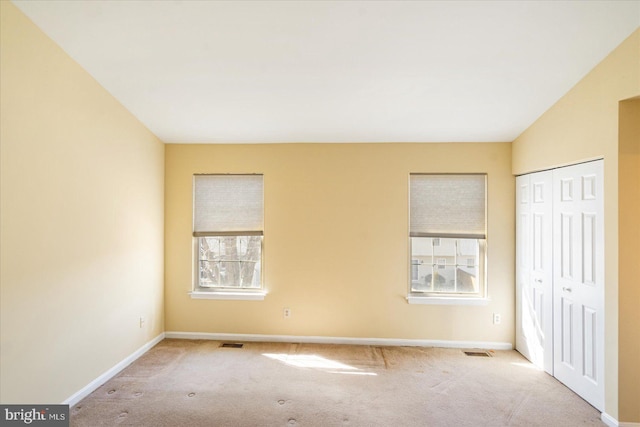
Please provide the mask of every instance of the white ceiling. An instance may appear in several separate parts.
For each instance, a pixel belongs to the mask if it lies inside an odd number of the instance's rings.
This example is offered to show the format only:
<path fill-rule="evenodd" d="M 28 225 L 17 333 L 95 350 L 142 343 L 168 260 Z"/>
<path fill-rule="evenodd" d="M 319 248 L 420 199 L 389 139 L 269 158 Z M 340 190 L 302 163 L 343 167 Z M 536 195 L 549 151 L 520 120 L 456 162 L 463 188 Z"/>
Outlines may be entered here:
<path fill-rule="evenodd" d="M 640 1 L 227 1 L 13 1 L 16 5 L 156 135 L 167 143 L 313 142 L 457 142 L 512 141 L 640 25 Z"/>

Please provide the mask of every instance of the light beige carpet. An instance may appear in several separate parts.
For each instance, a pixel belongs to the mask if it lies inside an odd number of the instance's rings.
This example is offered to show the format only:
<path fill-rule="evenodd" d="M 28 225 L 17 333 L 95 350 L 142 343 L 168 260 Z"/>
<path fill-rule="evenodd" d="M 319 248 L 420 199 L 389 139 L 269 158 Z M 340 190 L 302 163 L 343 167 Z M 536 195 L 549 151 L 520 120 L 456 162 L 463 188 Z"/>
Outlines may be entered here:
<path fill-rule="evenodd" d="M 244 343 L 243 349 L 223 348 L 218 341 L 165 340 L 71 409 L 71 426 L 172 426 L 187 427 L 210 426 L 546 426 L 602 426 L 599 412 L 548 374 L 537 370 L 515 351 L 490 351 L 491 357 L 470 357 L 458 349 L 269 343 Z"/>

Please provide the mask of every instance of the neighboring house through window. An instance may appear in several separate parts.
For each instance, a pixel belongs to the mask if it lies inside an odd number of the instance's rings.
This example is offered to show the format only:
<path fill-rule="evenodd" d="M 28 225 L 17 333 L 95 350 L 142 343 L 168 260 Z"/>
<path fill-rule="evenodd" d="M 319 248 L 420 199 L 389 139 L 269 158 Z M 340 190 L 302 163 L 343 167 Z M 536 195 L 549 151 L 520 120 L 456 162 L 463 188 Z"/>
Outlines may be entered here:
<path fill-rule="evenodd" d="M 192 296 L 199 297 L 216 296 L 247 296 L 253 294 L 264 296 L 262 280 L 263 200 L 263 175 L 253 175 L 208 174 L 210 175 L 194 175 L 194 208 L 193 231 L 195 256 L 194 289 Z"/>
<path fill-rule="evenodd" d="M 410 221 L 411 277 L 409 300 L 413 298 L 486 298 L 487 290 L 485 278 L 486 230 L 486 174 L 410 174 Z"/>

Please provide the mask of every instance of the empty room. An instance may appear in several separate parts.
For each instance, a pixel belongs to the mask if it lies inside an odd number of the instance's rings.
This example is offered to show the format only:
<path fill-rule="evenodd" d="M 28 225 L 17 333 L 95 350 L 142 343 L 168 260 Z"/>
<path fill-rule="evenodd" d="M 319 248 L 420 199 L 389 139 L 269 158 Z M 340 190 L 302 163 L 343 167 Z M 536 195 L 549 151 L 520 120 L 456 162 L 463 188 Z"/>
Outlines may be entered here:
<path fill-rule="evenodd" d="M 75 1 L 1 0 L 0 9 L 0 425 L 145 426 L 640 426 L 640 1 Z"/>

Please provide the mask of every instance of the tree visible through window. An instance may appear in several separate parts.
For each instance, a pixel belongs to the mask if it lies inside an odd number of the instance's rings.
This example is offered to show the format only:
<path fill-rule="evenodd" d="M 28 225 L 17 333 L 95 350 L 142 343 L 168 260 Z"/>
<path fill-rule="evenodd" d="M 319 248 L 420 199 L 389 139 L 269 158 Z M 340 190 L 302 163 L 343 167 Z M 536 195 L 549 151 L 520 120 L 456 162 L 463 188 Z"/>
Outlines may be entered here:
<path fill-rule="evenodd" d="M 225 287 L 260 288 L 261 243 L 263 239 L 259 236 L 213 236 L 211 237 L 199 237 L 199 286 L 204 287 Z"/>

